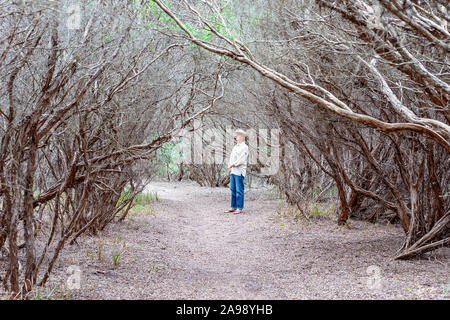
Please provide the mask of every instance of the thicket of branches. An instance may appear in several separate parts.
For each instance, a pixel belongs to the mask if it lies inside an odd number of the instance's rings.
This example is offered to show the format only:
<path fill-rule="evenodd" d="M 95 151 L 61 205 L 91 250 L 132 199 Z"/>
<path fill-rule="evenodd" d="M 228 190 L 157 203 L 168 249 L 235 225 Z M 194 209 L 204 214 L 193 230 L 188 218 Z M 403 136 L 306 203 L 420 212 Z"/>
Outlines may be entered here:
<path fill-rule="evenodd" d="M 4 287 L 15 294 L 26 294 L 35 285 L 45 284 L 64 245 L 75 241 L 84 232 L 96 233 L 112 221 L 124 219 L 136 195 L 141 191 L 149 175 L 149 159 L 155 158 L 155 152 L 181 128 L 207 109 L 214 99 L 214 85 L 192 65 L 196 50 L 183 40 L 171 39 L 146 28 L 153 18 L 128 1 L 90 1 L 81 8 L 82 16 L 69 11 L 71 2 L 23 1 L 15 3 L 2 2 L 0 9 L 0 75 L 0 248 L 8 260 L 7 267 L 0 275 Z"/>
<path fill-rule="evenodd" d="M 299 1 L 261 2 L 260 8 L 251 3 L 226 1 L 172 2 L 170 6 L 154 0 L 162 11 L 190 41 L 209 52 L 228 58 L 260 74 L 264 79 L 242 78 L 240 84 L 251 88 L 247 93 L 249 104 L 256 102 L 265 109 L 266 122 L 275 122 L 282 129 L 284 150 L 282 178 L 278 183 L 285 191 L 289 201 L 301 208 L 304 200 L 318 178 L 323 182 L 331 180 L 337 189 L 339 201 L 339 223 L 344 225 L 350 215 L 371 219 L 377 215 L 387 215 L 399 221 L 406 235 L 404 244 L 396 258 L 407 258 L 450 243 L 449 176 L 450 144 L 449 107 L 450 93 L 448 59 L 449 48 L 448 11 L 445 1 Z"/>
<path fill-rule="evenodd" d="M 449 15 L 447 1 L 393 0 L 343 0 L 219 1 L 97 0 L 81 3 L 79 20 L 69 1 L 21 1 L 0 3 L 0 248 L 7 259 L 7 270 L 0 270 L 4 287 L 15 294 L 30 292 L 33 286 L 45 284 L 64 245 L 75 242 L 84 232 L 97 233 L 111 222 L 123 220 L 156 165 L 166 166 L 166 173 L 170 178 L 167 143 L 184 128 L 196 134 L 194 119 L 202 120 L 202 130 L 218 129 L 226 136 L 228 128 L 265 129 L 280 128 L 280 173 L 268 176 L 256 173 L 265 165 L 259 161 L 249 166 L 249 177 L 258 176 L 278 185 L 291 205 L 305 211 L 309 201 L 320 201 L 331 189 L 336 190 L 338 222 L 344 225 L 350 217 L 373 221 L 384 219 L 401 223 L 406 239 L 396 258 L 408 258 L 450 243 L 450 157 Z M 173 175 L 175 179 L 190 178 L 202 185 L 221 186 L 228 184 L 225 164 L 192 164 L 179 165 Z"/>

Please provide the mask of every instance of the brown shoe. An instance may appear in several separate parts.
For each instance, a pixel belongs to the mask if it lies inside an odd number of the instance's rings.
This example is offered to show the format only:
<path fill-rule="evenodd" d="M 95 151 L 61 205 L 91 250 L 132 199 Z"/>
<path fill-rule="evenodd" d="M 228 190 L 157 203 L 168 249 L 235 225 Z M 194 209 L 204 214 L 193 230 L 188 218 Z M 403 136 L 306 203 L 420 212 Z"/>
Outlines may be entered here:
<path fill-rule="evenodd" d="M 238 209 L 230 209 L 223 212 L 227 213 L 233 213 Z"/>

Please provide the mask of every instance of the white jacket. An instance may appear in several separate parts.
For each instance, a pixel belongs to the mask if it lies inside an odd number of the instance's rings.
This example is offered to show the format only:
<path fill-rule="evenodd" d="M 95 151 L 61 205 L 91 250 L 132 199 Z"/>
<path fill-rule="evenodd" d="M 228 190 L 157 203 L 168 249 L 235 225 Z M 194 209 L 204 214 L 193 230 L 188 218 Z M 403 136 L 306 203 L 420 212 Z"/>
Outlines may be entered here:
<path fill-rule="evenodd" d="M 235 145 L 232 150 L 229 161 L 228 166 L 235 164 L 233 165 L 241 164 L 241 165 L 237 167 L 233 167 L 231 170 L 231 174 L 240 175 L 242 174 L 245 178 L 247 164 L 248 154 L 248 146 L 243 142 L 242 142 Z"/>

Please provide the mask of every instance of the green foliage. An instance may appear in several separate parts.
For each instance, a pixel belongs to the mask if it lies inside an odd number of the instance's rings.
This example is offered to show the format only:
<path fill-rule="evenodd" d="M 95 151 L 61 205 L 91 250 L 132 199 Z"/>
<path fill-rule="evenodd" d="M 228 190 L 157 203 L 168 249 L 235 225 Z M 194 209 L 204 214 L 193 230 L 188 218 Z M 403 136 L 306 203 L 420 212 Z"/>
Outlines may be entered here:
<path fill-rule="evenodd" d="M 104 260 L 103 259 L 103 248 L 104 246 L 103 241 L 101 238 L 98 243 L 97 250 L 97 259 L 100 261 Z"/>
<path fill-rule="evenodd" d="M 138 10 L 139 16 L 143 19 L 149 18 L 153 17 L 152 21 L 146 22 L 143 27 L 143 30 L 154 29 L 159 29 L 163 26 L 167 26 L 171 30 L 177 32 L 182 32 L 182 29 L 153 1 L 149 0 L 147 2 L 141 3 L 137 0 L 134 0 L 134 7 Z M 170 8 L 170 2 L 166 2 L 165 5 Z"/>
<path fill-rule="evenodd" d="M 177 148 L 177 142 L 169 141 L 164 144 L 161 148 L 157 150 L 157 156 L 156 163 L 159 164 L 158 175 L 162 177 L 166 177 L 170 175 L 178 173 L 179 169 L 177 162 L 181 157 L 181 152 Z"/>
<path fill-rule="evenodd" d="M 125 187 L 121 193 L 121 195 L 118 200 L 116 204 L 116 207 L 120 207 L 123 203 L 128 202 L 131 198 L 132 194 L 128 185 L 127 187 Z"/>
<path fill-rule="evenodd" d="M 153 192 L 149 193 L 141 193 L 137 195 L 134 199 L 133 203 L 136 205 L 139 205 L 144 206 L 151 203 L 156 201 L 156 202 L 160 201 L 160 199 L 157 192 Z"/>
<path fill-rule="evenodd" d="M 149 204 L 153 202 L 158 202 L 161 200 L 160 199 L 157 192 L 152 192 L 150 193 L 140 193 L 135 196 L 133 200 L 132 208 L 136 210 L 136 209 L 139 210 L 143 209 Z M 128 187 L 123 190 L 119 199 L 116 205 L 116 207 L 120 207 L 124 202 L 129 201 L 132 195 L 131 194 Z M 117 215 L 119 215 L 126 209 L 124 208 L 123 207 L 122 211 L 117 213 Z"/>
<path fill-rule="evenodd" d="M 35 289 L 30 292 L 30 299 L 33 300 L 70 300 L 72 296 L 72 292 L 64 286 L 61 286 L 59 292 L 56 292 L 56 287 L 52 288 L 48 288 L 44 287 L 36 286 Z"/>
<path fill-rule="evenodd" d="M 323 206 L 314 202 L 310 204 L 310 217 L 315 218 L 322 216 L 327 217 L 334 211 L 335 207 L 334 203 L 329 206 Z"/>
<path fill-rule="evenodd" d="M 123 256 L 124 253 L 126 248 L 126 242 L 121 240 L 123 239 L 122 238 L 120 234 L 119 234 L 117 238 L 114 241 L 113 246 L 113 250 L 111 254 L 112 258 L 112 262 L 114 266 L 118 265 Z"/>
<path fill-rule="evenodd" d="M 159 202 L 160 200 L 159 196 L 157 192 L 152 192 L 148 193 L 140 193 L 135 196 L 133 200 L 132 206 L 126 218 L 128 220 L 133 220 L 134 217 L 143 216 L 141 215 L 147 216 L 152 215 L 156 217 L 156 213 L 154 209 L 149 205 L 155 202 Z M 122 194 L 121 199 L 125 199 L 129 196 L 125 190 Z M 118 217 L 125 209 L 123 207 L 122 211 L 117 213 Z"/>
<path fill-rule="evenodd" d="M 118 264 L 120 259 L 122 255 L 122 253 L 120 252 L 114 252 L 113 251 L 112 256 L 113 265 L 117 265 Z"/>
<path fill-rule="evenodd" d="M 325 218 L 329 218 L 335 209 L 335 203 L 327 204 L 321 204 L 314 202 L 312 202 L 301 209 L 301 210 L 294 206 L 287 204 L 283 201 L 280 201 L 279 209 L 277 210 L 279 217 L 289 217 L 293 218 L 297 220 L 303 217 L 309 221 L 311 219 Z"/>
<path fill-rule="evenodd" d="M 142 19 L 153 18 L 152 21 L 147 21 L 142 28 L 143 30 L 154 29 L 161 29 L 163 26 L 176 33 L 185 33 L 154 1 L 150 0 L 141 4 L 138 0 L 134 0 L 134 6 L 138 11 L 139 15 Z M 209 25 L 220 33 L 229 38 L 234 39 L 238 37 L 238 34 L 232 26 L 236 24 L 237 20 L 236 16 L 233 12 L 231 2 L 223 2 L 223 9 L 220 14 L 214 12 L 205 17 Z M 213 35 L 211 29 L 206 26 L 200 28 L 194 26 L 184 20 L 184 25 L 189 32 L 197 39 L 204 41 L 210 41 Z M 222 19 L 227 22 L 228 29 L 222 24 Z M 171 4 L 170 2 L 164 2 L 165 5 L 170 8 Z"/>
<path fill-rule="evenodd" d="M 50 290 L 46 288 L 43 288 L 42 288 L 38 286 L 33 292 L 33 300 L 49 300 L 53 294 L 54 290 L 54 288 Z M 43 289 L 44 289 L 45 292 L 42 292 Z"/>

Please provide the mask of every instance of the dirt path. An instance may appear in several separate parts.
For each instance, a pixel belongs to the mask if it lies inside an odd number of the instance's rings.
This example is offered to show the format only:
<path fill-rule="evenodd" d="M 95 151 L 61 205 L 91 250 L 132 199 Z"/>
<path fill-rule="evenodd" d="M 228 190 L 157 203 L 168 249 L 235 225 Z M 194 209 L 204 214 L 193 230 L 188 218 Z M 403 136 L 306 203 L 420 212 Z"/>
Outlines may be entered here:
<path fill-rule="evenodd" d="M 439 251 L 425 259 L 406 261 L 392 261 L 391 257 L 401 244 L 402 232 L 397 226 L 377 226 L 356 221 L 351 222 L 351 228 L 340 228 L 330 218 L 318 219 L 308 224 L 304 219 L 299 222 L 276 213 L 281 203 L 267 192 L 252 190 L 246 192 L 246 214 L 240 215 L 222 213 L 229 203 L 229 191 L 225 188 L 213 188 L 199 187 L 192 183 L 153 183 L 146 191 L 156 193 L 161 200 L 137 211 L 125 223 L 112 225 L 104 234 L 94 237 L 85 237 L 80 246 L 70 246 L 60 260 L 58 269 L 51 283 L 58 286 L 67 276 L 65 271 L 69 265 L 79 265 L 82 271 L 81 289 L 73 292 L 72 299 L 365 299 L 442 298 L 444 290 L 450 279 L 448 251 Z M 125 244 L 125 248 L 117 265 L 113 265 L 111 256 Z M 371 279 L 367 271 L 368 266 L 375 266 Z"/>

